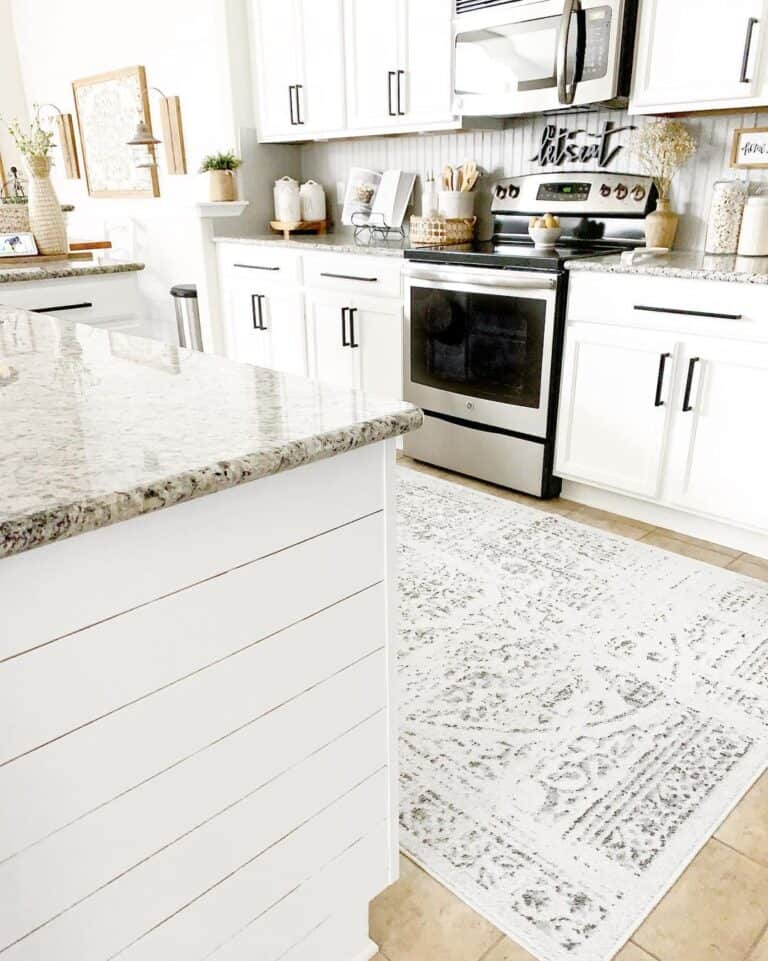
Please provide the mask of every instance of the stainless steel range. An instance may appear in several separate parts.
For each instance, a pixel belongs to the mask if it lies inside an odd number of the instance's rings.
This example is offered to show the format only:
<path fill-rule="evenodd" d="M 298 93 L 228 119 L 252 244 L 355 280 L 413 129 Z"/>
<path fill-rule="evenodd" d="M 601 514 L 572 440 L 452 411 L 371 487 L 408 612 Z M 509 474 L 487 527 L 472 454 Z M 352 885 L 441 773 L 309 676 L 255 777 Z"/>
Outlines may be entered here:
<path fill-rule="evenodd" d="M 566 260 L 638 247 L 643 243 L 643 219 L 654 206 L 655 191 L 648 177 L 622 174 L 568 172 L 531 175 L 497 182 L 492 203 L 494 234 L 490 241 L 458 246 L 407 249 L 405 365 L 405 397 L 426 412 L 424 428 L 405 437 L 405 452 L 413 458 L 544 498 L 558 496 L 561 482 L 552 473 L 567 282 Z M 528 237 L 528 217 L 548 212 L 559 216 L 563 232 L 559 245 L 549 250 L 536 250 Z"/>

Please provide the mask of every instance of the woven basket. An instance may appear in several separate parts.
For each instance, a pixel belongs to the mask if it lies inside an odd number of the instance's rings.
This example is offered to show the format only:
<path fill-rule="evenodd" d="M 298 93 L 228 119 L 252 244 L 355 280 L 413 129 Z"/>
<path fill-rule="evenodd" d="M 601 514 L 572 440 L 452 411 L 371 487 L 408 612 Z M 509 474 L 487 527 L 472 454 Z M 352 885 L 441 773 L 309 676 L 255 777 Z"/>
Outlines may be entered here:
<path fill-rule="evenodd" d="M 21 204 L 15 203 L 0 203 L 0 233 L 30 232 L 30 226 L 28 205 L 25 203 Z"/>
<path fill-rule="evenodd" d="M 428 246 L 462 244 L 470 242 L 473 238 L 476 221 L 475 217 L 463 219 L 448 219 L 437 217 L 428 218 L 412 216 L 410 220 L 410 242 L 417 246 Z"/>

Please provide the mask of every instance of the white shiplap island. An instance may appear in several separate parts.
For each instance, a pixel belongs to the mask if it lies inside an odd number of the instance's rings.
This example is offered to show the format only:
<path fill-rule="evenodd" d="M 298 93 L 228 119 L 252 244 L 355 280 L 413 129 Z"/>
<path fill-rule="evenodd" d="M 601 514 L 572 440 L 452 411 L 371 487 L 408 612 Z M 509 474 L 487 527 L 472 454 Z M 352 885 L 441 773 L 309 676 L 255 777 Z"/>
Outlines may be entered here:
<path fill-rule="evenodd" d="M 367 902 L 397 876 L 396 761 L 391 693 L 393 616 L 392 478 L 395 436 L 419 426 L 422 414 L 408 404 L 375 402 L 358 393 L 43 316 L 0 308 L 0 907 L 0 951 L 6 961 L 203 961 L 305 961 L 365 961 L 376 951 L 367 934 Z"/>

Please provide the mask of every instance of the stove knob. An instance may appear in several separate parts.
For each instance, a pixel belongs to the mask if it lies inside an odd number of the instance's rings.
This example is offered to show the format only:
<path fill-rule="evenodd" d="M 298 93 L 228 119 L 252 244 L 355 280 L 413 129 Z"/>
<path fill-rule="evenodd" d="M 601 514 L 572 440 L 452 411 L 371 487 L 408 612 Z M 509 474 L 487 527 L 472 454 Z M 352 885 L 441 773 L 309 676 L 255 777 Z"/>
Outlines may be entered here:
<path fill-rule="evenodd" d="M 497 199 L 503 199 L 507 197 L 507 188 L 500 184 L 498 184 L 495 189 L 495 195 Z"/>
<path fill-rule="evenodd" d="M 611 187 L 606 184 L 602 184 L 600 188 L 600 195 L 605 198 L 610 197 L 611 193 Z"/>
<path fill-rule="evenodd" d="M 466 406 L 467 410 L 473 410 L 474 408 L 474 404 L 472 401 L 468 401 L 467 403 L 466 401 Z"/>
<path fill-rule="evenodd" d="M 513 184 L 511 184 L 508 189 L 508 196 L 512 199 L 516 199 L 520 194 L 520 186 Z"/>
<path fill-rule="evenodd" d="M 633 199 L 637 202 L 641 202 L 646 198 L 647 194 L 647 190 L 645 186 L 641 184 L 637 184 L 632 188 L 631 192 Z"/>
<path fill-rule="evenodd" d="M 621 201 L 627 197 L 629 193 L 629 189 L 623 183 L 619 183 L 616 187 L 614 191 L 617 199 Z"/>

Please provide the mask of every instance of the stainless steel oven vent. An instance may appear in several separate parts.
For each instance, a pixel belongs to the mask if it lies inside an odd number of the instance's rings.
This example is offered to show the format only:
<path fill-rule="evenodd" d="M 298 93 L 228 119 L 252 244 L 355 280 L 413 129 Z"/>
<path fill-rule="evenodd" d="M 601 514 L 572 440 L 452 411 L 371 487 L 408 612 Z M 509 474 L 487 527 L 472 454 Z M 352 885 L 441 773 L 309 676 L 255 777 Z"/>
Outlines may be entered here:
<path fill-rule="evenodd" d="M 458 15 L 469 13 L 484 9 L 489 9 L 497 6 L 519 2 L 519 0 L 455 0 L 455 13 Z"/>

